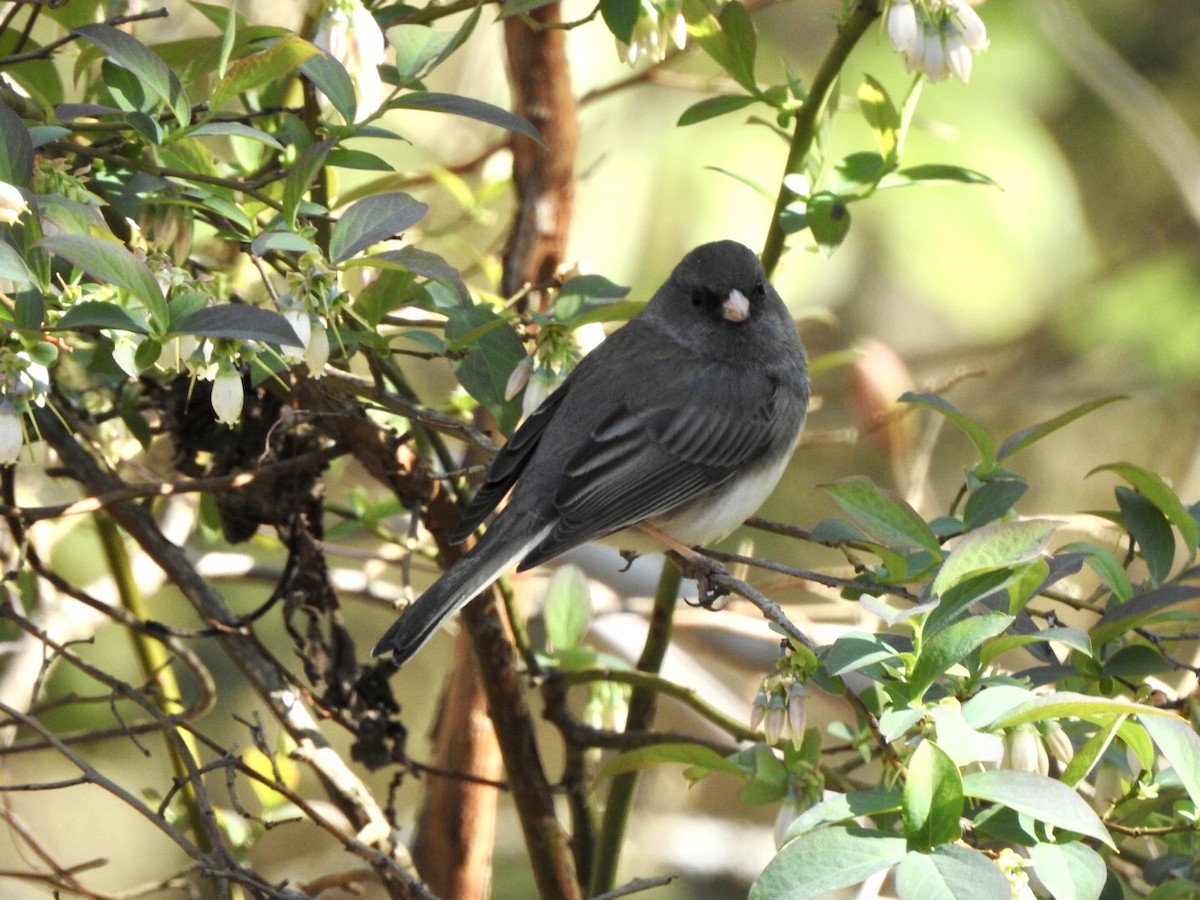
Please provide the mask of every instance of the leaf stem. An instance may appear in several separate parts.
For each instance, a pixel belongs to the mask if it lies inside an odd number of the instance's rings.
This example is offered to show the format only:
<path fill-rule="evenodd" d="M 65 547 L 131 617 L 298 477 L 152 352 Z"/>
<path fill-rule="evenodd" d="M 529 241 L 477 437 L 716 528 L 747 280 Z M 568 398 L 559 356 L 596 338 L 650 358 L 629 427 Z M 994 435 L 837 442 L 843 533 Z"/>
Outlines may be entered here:
<path fill-rule="evenodd" d="M 821 118 L 836 85 L 842 69 L 851 51 L 880 13 L 879 0 L 861 0 L 841 25 L 837 36 L 816 74 L 811 87 L 796 116 L 795 128 L 784 169 L 784 177 L 801 171 L 809 155 L 820 125 Z M 797 198 L 797 194 L 785 185 L 781 177 L 779 191 L 762 254 L 762 262 L 768 278 L 773 275 L 783 251 L 786 237 L 782 225 L 782 216 L 788 205 Z"/>

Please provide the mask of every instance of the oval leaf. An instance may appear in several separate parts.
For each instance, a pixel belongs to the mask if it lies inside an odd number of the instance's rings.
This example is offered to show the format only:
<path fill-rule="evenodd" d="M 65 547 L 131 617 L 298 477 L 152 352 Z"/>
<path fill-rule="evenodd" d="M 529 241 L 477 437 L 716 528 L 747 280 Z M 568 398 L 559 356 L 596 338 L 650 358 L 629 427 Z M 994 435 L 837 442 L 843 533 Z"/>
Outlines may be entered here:
<path fill-rule="evenodd" d="M 1044 843 L 1035 844 L 1029 851 L 1038 878 L 1056 900 L 1098 900 L 1106 882 L 1107 870 L 1104 860 L 1091 848 L 1078 841 L 1061 845 Z"/>
<path fill-rule="evenodd" d="M 342 262 L 371 245 L 398 235 L 420 221 L 429 210 L 427 205 L 402 192 L 396 192 L 365 197 L 350 206 L 342 215 L 333 228 L 330 238 L 330 258 L 336 263 Z"/>
<path fill-rule="evenodd" d="M 908 764 L 903 796 L 903 818 L 906 838 L 914 847 L 926 851 L 936 846 L 957 840 L 962 834 L 960 823 L 964 803 L 961 773 L 953 760 L 932 741 L 927 738 L 918 745 Z"/>
<path fill-rule="evenodd" d="M 921 547 L 940 557 L 941 549 L 936 537 L 922 518 L 912 507 L 896 495 L 876 485 L 867 476 L 853 476 L 820 487 L 831 496 L 853 521 L 872 537 L 889 546 Z"/>
<path fill-rule="evenodd" d="M 44 238 L 38 243 L 41 247 L 59 256 L 101 283 L 110 283 L 126 289 L 144 304 L 157 331 L 165 331 L 169 320 L 166 302 L 158 283 L 146 265 L 122 245 L 96 237 L 80 234 L 59 234 Z"/>
<path fill-rule="evenodd" d="M 217 110 L 226 102 L 239 94 L 256 89 L 286 76 L 320 52 L 314 45 L 292 33 L 282 38 L 267 50 L 246 56 L 232 63 L 214 89 L 210 104 L 210 109 Z"/>
<path fill-rule="evenodd" d="M 1191 558 L 1195 558 L 1200 540 L 1200 526 L 1183 505 L 1175 493 L 1160 476 L 1133 464 L 1121 462 L 1099 466 L 1089 472 L 1088 476 L 1101 471 L 1110 471 L 1117 474 L 1155 505 L 1179 532 L 1188 547 Z"/>
<path fill-rule="evenodd" d="M 938 846 L 928 854 L 912 852 L 899 864 L 896 873 L 896 890 L 900 900 L 995 900 L 1011 900 L 1014 893 L 1007 879 L 995 863 L 978 851 L 959 845 Z"/>
<path fill-rule="evenodd" d="M 970 773 L 963 777 L 963 791 L 966 796 L 999 804 L 1052 826 L 1097 839 L 1106 845 L 1115 849 L 1112 839 L 1102 821 L 1088 803 L 1073 790 L 1055 779 L 1023 771 L 1002 770 Z"/>
<path fill-rule="evenodd" d="M 178 333 L 218 339 L 250 340 L 301 348 L 303 344 L 290 324 L 282 315 L 262 308 L 241 304 L 228 304 L 204 308 L 183 317 L 172 329 Z"/>
<path fill-rule="evenodd" d="M 144 323 L 136 320 L 123 308 L 114 303 L 101 301 L 79 303 L 60 318 L 55 326 L 56 330 L 71 330 L 87 328 L 102 328 L 146 334 L 150 331 Z"/>
<path fill-rule="evenodd" d="M 932 585 L 932 593 L 939 596 L 971 575 L 1030 562 L 1040 556 L 1053 533 L 1062 523 L 1056 520 L 1033 520 L 993 523 L 968 533 L 956 541 Z"/>
<path fill-rule="evenodd" d="M 748 900 L 805 900 L 824 897 L 833 891 L 855 885 L 878 872 L 889 869 L 903 860 L 907 853 L 906 841 L 902 838 L 856 827 L 829 827 L 806 834 L 784 846 L 753 883 Z"/>
<path fill-rule="evenodd" d="M 535 127 L 526 120 L 504 109 L 476 99 L 452 94 L 432 92 L 410 92 L 390 102 L 388 108 L 401 108 L 447 112 L 485 122 L 525 136 L 542 145 L 542 137 Z"/>

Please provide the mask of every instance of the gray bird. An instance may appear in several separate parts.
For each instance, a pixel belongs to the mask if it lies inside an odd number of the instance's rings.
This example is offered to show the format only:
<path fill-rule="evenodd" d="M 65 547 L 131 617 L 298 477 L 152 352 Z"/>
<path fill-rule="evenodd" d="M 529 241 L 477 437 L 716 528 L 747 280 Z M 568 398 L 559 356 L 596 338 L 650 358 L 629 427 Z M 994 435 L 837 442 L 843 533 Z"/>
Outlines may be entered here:
<path fill-rule="evenodd" d="M 458 560 L 389 628 L 372 652 L 401 663 L 413 655 L 449 617 L 516 563 L 519 571 L 539 565 L 580 544 L 603 538 L 626 550 L 662 549 L 635 527 L 644 522 L 689 547 L 720 540 L 755 512 L 776 486 L 792 454 L 807 411 L 809 392 L 806 362 L 795 324 L 752 251 L 733 240 L 701 245 L 686 255 L 643 310 L 582 360 L 556 391 L 519 427 L 498 454 L 451 539 L 460 543 L 512 492 L 509 500 L 476 545 Z"/>

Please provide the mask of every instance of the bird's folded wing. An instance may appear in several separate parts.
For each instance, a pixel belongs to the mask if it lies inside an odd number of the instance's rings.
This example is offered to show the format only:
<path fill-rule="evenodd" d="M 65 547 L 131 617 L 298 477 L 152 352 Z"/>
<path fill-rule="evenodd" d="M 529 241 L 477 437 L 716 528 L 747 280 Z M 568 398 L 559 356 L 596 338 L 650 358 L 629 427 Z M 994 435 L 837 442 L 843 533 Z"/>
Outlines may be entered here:
<path fill-rule="evenodd" d="M 787 416 L 779 416 L 779 406 L 786 401 L 768 376 L 742 372 L 737 380 L 728 379 L 720 369 L 706 370 L 659 396 L 671 399 L 638 408 L 626 403 L 600 424 L 585 447 L 565 464 L 563 479 L 553 501 L 557 522 L 549 534 L 526 556 L 520 568 L 535 566 L 577 545 L 609 535 L 644 520 L 659 516 L 716 488 L 791 437 Z"/>

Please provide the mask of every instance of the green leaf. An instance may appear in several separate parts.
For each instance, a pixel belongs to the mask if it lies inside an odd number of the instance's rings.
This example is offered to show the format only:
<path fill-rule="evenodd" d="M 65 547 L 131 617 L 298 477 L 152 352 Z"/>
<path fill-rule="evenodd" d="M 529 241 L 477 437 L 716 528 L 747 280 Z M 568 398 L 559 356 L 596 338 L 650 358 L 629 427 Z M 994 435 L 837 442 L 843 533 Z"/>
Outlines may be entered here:
<path fill-rule="evenodd" d="M 543 614 L 548 648 L 556 652 L 580 646 L 591 622 L 591 607 L 589 586 L 585 574 L 576 565 L 566 564 L 557 568 L 547 584 L 543 602 Z"/>
<path fill-rule="evenodd" d="M 819 249 L 828 257 L 842 242 L 848 233 L 851 223 L 850 211 L 842 198 L 827 192 L 821 192 L 812 196 L 806 205 L 806 217 L 809 228 Z"/>
<path fill-rule="evenodd" d="M 1072 789 L 1086 778 L 1107 749 L 1121 727 L 1127 720 L 1126 715 L 1118 715 L 1107 724 L 1102 726 L 1080 747 L 1075 751 L 1070 762 L 1062 772 L 1061 781 Z"/>
<path fill-rule="evenodd" d="M 289 322 L 279 313 L 246 304 L 226 304 L 197 310 L 174 324 L 173 331 L 180 333 L 215 339 L 251 340 L 285 346 L 300 347 L 304 346 Z"/>
<path fill-rule="evenodd" d="M 933 682 L 954 665 L 962 661 L 987 639 L 1003 632 L 1013 621 L 1012 617 L 996 613 L 978 615 L 953 623 L 937 633 L 922 649 L 909 679 L 913 700 L 920 698 Z"/>
<path fill-rule="evenodd" d="M 340 114 L 345 122 L 353 124 L 357 115 L 357 100 L 353 80 L 341 62 L 324 50 L 316 48 L 318 52 L 302 62 L 299 68 L 300 73 L 322 92 L 336 111 Z"/>
<path fill-rule="evenodd" d="M 413 91 L 389 101 L 388 108 L 437 111 L 458 115 L 484 122 L 530 138 L 539 144 L 543 143 L 541 135 L 534 126 L 524 119 L 504 109 L 474 98 L 445 93 Z"/>
<path fill-rule="evenodd" d="M 238 122 L 208 122 L 192 130 L 191 135 L 195 137 L 216 135 L 240 137 L 256 141 L 282 151 L 283 146 L 274 136 L 260 129 Z"/>
<path fill-rule="evenodd" d="M 505 321 L 483 304 L 449 311 L 445 332 L 448 342 L 454 347 L 466 348 L 466 357 L 455 361 L 452 366 L 460 382 L 470 395 L 489 408 L 503 433 L 510 433 L 517 423 L 520 409 L 517 403 L 505 400 L 505 390 L 512 371 L 526 356 L 524 345 Z"/>
<path fill-rule="evenodd" d="M 391 268 L 411 273 L 442 285 L 455 293 L 461 305 L 469 302 L 470 295 L 458 271 L 451 266 L 439 255 L 410 245 L 396 250 L 385 251 L 378 254 L 347 261 L 344 266 L 349 267 L 361 265 L 387 269 Z"/>
<path fill-rule="evenodd" d="M 863 84 L 858 89 L 857 96 L 864 119 L 871 130 L 884 163 L 885 167 L 891 167 L 896 161 L 901 123 L 900 114 L 884 87 L 870 75 L 865 75 Z"/>
<path fill-rule="evenodd" d="M 1052 826 L 1093 838 L 1115 849 L 1112 839 L 1100 818 L 1079 794 L 1057 780 L 1027 772 L 1012 770 L 967 773 L 963 778 L 963 792 L 968 797 L 997 803 Z"/>
<path fill-rule="evenodd" d="M 687 108 L 680 116 L 676 124 L 680 127 L 696 124 L 728 113 L 743 109 L 759 101 L 759 98 L 746 95 L 722 95 L 714 97 L 707 98 Z"/>
<path fill-rule="evenodd" d="M 414 24 L 400 24 L 387 29 L 386 34 L 388 42 L 396 51 L 396 65 L 401 85 L 408 85 L 421 79 L 433 63 L 441 57 L 444 51 L 454 37 L 454 33 L 438 31 L 426 25 Z M 513 7 L 521 3 L 506 3 L 499 18 L 505 18 L 515 13 Z M 535 0 L 540 6 L 553 0 Z"/>
<path fill-rule="evenodd" d="M 145 334 L 149 333 L 147 326 L 133 317 L 125 309 L 114 303 L 103 301 L 91 301 L 77 304 L 67 311 L 56 323 L 55 330 L 76 330 L 90 328 L 101 328 Z"/>
<path fill-rule="evenodd" d="M 784 839 L 785 843 L 798 836 L 821 826 L 846 821 L 861 816 L 872 816 L 888 812 L 895 812 L 901 809 L 901 797 L 898 792 L 880 789 L 875 789 L 835 795 L 818 803 L 799 815 L 789 826 Z"/>
<path fill-rule="evenodd" d="M 169 107 L 182 127 L 189 125 L 191 120 L 190 104 L 177 77 L 160 57 L 150 48 L 127 33 L 107 24 L 91 24 L 76 28 L 75 33 L 83 37 L 100 49 L 108 59 L 135 75 L 142 85 L 153 93 Z"/>
<path fill-rule="evenodd" d="M 34 149 L 28 128 L 18 115 L 5 104 L 0 101 L 0 180 L 19 187 L 25 187 L 29 185 L 33 167 Z"/>
<path fill-rule="evenodd" d="M 10 280 L 20 284 L 34 284 L 36 279 L 23 258 L 17 250 L 4 241 L 0 239 L 0 279 Z"/>
<path fill-rule="evenodd" d="M 1107 869 L 1104 860 L 1091 848 L 1079 841 L 1063 844 L 1038 843 L 1028 850 L 1038 878 L 1055 900 L 1098 900 L 1103 890 L 1107 877 Z"/>
<path fill-rule="evenodd" d="M 294 163 L 289 170 L 283 184 L 283 215 L 288 226 L 295 228 L 297 213 L 307 191 L 318 174 L 335 142 L 331 138 L 312 144 L 299 153 Z"/>
<path fill-rule="evenodd" d="M 923 164 L 902 169 L 885 177 L 879 184 L 880 190 L 920 184 L 968 184 L 1000 187 L 996 182 L 984 174 L 959 166 L 944 164 Z"/>
<path fill-rule="evenodd" d="M 902 796 L 903 818 L 906 838 L 911 846 L 924 852 L 936 846 L 958 840 L 962 833 L 959 821 L 962 814 L 964 801 L 961 774 L 952 759 L 931 740 L 926 737 L 917 747 L 907 765 L 907 775 Z"/>
<path fill-rule="evenodd" d="M 1028 490 L 1028 483 L 1018 480 L 1001 479 L 985 482 L 978 488 L 972 492 L 965 505 L 963 512 L 964 527 L 969 531 L 976 529 L 1008 514 L 1016 503 Z"/>
<path fill-rule="evenodd" d="M 1109 550 L 1095 543 L 1080 541 L 1063 545 L 1058 552 L 1063 553 L 1081 552 L 1087 554 L 1087 562 L 1112 593 L 1118 602 L 1125 602 L 1133 596 L 1133 587 L 1125 570 Z"/>
<path fill-rule="evenodd" d="M 888 546 L 921 547 L 939 558 L 942 552 L 936 537 L 922 518 L 910 505 L 893 493 L 876 485 L 867 476 L 853 476 L 821 486 L 854 522 L 873 538 Z"/>
<path fill-rule="evenodd" d="M 987 571 L 1016 566 L 1040 558 L 1052 534 L 1062 523 L 1058 521 L 1033 519 L 990 524 L 969 532 L 956 540 L 950 552 L 934 580 L 931 589 L 934 595 L 939 596 L 971 575 Z"/>
<path fill-rule="evenodd" d="M 144 304 L 156 331 L 164 332 L 169 320 L 166 302 L 158 283 L 146 265 L 123 246 L 112 241 L 84 234 L 59 234 L 43 238 L 38 245 L 62 258 L 101 283 L 110 283 L 126 289 Z"/>
<path fill-rule="evenodd" d="M 1094 647 L 1098 649 L 1104 644 L 1135 629 L 1163 610 L 1192 600 L 1200 595 L 1200 585 L 1167 584 L 1136 595 L 1123 604 L 1109 604 L 1101 618 L 1092 627 L 1089 633 Z"/>
<path fill-rule="evenodd" d="M 226 102 L 240 94 L 249 92 L 284 78 L 320 52 L 314 45 L 294 34 L 289 34 L 264 51 L 245 56 L 231 64 L 223 77 L 216 83 L 210 102 L 210 110 L 219 110 Z"/>
<path fill-rule="evenodd" d="M 727 774 L 744 779 L 747 775 L 746 771 L 735 763 L 710 748 L 698 744 L 681 742 L 650 745 L 619 754 L 602 767 L 595 777 L 596 782 L 622 774 L 638 771 L 664 764 L 678 763 L 712 772 Z"/>
<path fill-rule="evenodd" d="M 857 827 L 832 826 L 805 834 L 784 846 L 756 879 L 749 892 L 749 900 L 807 900 L 811 898 L 822 898 L 839 889 L 854 886 L 878 872 L 888 870 L 903 860 L 907 853 L 906 841 L 902 838 Z"/>
<path fill-rule="evenodd" d="M 757 47 L 757 39 L 755 29 L 749 13 L 739 0 L 728 0 L 720 10 L 717 19 L 725 39 L 726 61 L 722 64 L 733 79 L 753 94 L 758 92 L 754 69 Z"/>
<path fill-rule="evenodd" d="M 910 852 L 895 870 L 896 889 L 899 900 L 1011 900 L 1013 892 L 1008 880 L 993 861 L 974 849 L 959 845 L 945 845 L 934 848 L 929 854 Z"/>
<path fill-rule="evenodd" d="M 1175 772 L 1193 804 L 1200 807 L 1200 738 L 1189 723 L 1175 716 L 1139 716 L 1139 720 Z"/>
<path fill-rule="evenodd" d="M 313 242 L 291 231 L 264 231 L 254 238 L 250 245 L 250 252 L 255 256 L 261 257 L 268 252 L 314 253 L 320 255 L 321 251 Z"/>
<path fill-rule="evenodd" d="M 825 654 L 822 661 L 829 674 L 835 676 L 862 669 L 880 662 L 896 658 L 900 652 L 876 636 L 860 632 L 849 632 L 839 637 Z"/>
<path fill-rule="evenodd" d="M 1034 634 L 1006 635 L 989 642 L 981 651 L 980 658 L 981 664 L 986 665 L 1010 650 L 1035 643 L 1057 642 L 1070 647 L 1088 656 L 1092 656 L 1092 647 L 1088 635 L 1078 629 L 1062 627 L 1047 628 Z"/>
<path fill-rule="evenodd" d="M 1180 501 L 1178 497 L 1159 475 L 1130 463 L 1121 462 L 1098 466 L 1089 472 L 1088 476 L 1101 471 L 1111 471 L 1120 476 L 1158 508 L 1167 519 L 1179 532 L 1189 550 L 1190 560 L 1195 558 L 1200 540 L 1200 527 Z"/>
<path fill-rule="evenodd" d="M 329 251 L 331 260 L 336 263 L 342 262 L 373 244 L 396 236 L 419 222 L 429 210 L 428 205 L 417 200 L 402 191 L 365 197 L 353 204 L 345 211 L 334 225 L 330 236 Z"/>
<path fill-rule="evenodd" d="M 1126 395 L 1112 395 L 1083 403 L 1050 419 L 1018 431 L 1006 438 L 998 450 L 997 459 L 1001 461 L 1089 413 L 1119 400 L 1127 399 Z"/>
<path fill-rule="evenodd" d="M 600 11 L 604 21 L 612 35 L 625 44 L 629 44 L 631 40 L 633 29 L 636 23 L 641 6 L 641 0 L 600 0 Z"/>
<path fill-rule="evenodd" d="M 997 454 L 993 438 L 980 424 L 969 418 L 948 401 L 936 394 L 910 392 L 901 395 L 898 401 L 925 406 L 940 413 L 961 429 L 973 443 L 980 457 L 981 474 L 986 474 L 995 468 L 997 461 Z"/>
<path fill-rule="evenodd" d="M 1047 695 L 1037 697 L 1011 710 L 992 725 L 992 730 L 1010 729 L 1018 725 L 1048 720 L 1074 717 L 1097 723 L 1109 722 L 1114 716 L 1134 714 L 1168 716 L 1173 714 L 1130 701 L 1089 695 L 1066 691 L 1060 691 Z"/>

